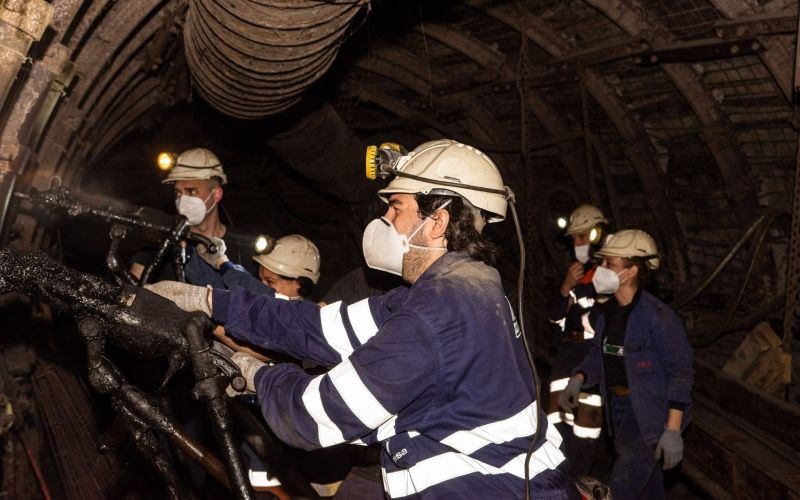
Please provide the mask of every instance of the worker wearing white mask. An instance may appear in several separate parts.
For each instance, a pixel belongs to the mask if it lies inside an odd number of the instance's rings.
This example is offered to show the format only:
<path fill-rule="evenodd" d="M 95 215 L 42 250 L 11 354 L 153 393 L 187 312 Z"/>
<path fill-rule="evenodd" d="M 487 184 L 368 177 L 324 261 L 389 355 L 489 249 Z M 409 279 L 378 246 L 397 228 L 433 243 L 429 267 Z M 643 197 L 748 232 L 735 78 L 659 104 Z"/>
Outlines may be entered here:
<path fill-rule="evenodd" d="M 580 325 L 576 328 L 567 328 L 566 319 L 570 314 L 580 314 L 590 311 L 595 304 L 596 298 L 592 277 L 596 271 L 599 260 L 591 257 L 592 249 L 596 251 L 600 249 L 608 221 L 599 208 L 589 204 L 583 204 L 574 209 L 566 221 L 565 234 L 569 239 L 571 252 L 575 259 L 568 267 L 560 288 L 553 293 L 548 303 L 548 317 L 553 327 L 557 353 L 553 364 L 549 386 L 550 392 L 547 411 L 549 421 L 556 426 L 565 439 L 565 450 L 576 475 L 588 474 L 594 459 L 598 439 L 601 434 L 603 417 L 601 396 L 596 388 L 587 389 L 579 395 L 579 406 L 573 411 L 559 407 L 559 398 L 575 368 L 585 358 L 593 335 Z"/>
<path fill-rule="evenodd" d="M 256 391 L 265 420 L 279 437 L 293 446 L 311 449 L 347 442 L 380 443 L 384 487 L 388 498 L 524 498 L 528 470 L 530 498 L 567 499 L 575 489 L 569 482 L 559 435 L 537 411 L 537 394 L 522 341 L 496 269 L 490 266 L 495 250 L 480 232 L 484 224 L 504 220 L 509 194 L 494 163 L 480 151 L 449 139 L 424 143 L 393 161 L 389 171 L 396 176 L 378 195 L 389 205 L 385 216 L 370 223 L 362 240 L 367 265 L 401 275 L 409 285 L 350 305 L 334 303 L 321 308 L 307 302 L 278 300 L 237 288 L 213 291 L 181 284 L 158 284 L 151 288 L 188 310 L 202 310 L 242 340 L 332 367 L 327 374 L 313 376 L 290 364 L 270 366 L 255 360 L 235 359 L 251 390 Z"/>
<path fill-rule="evenodd" d="M 655 241 L 642 230 L 623 230 L 609 236 L 597 256 L 603 259 L 592 280 L 598 293 L 611 295 L 608 300 L 580 318 L 568 318 L 592 329 L 594 336 L 589 353 L 577 368 L 562 394 L 560 403 L 566 408 L 575 408 L 580 390 L 598 385 L 607 409 L 608 424 L 617 454 L 608 483 L 615 499 L 661 499 L 665 497 L 661 469 L 673 469 L 683 458 L 683 442 L 681 434 L 690 420 L 693 382 L 692 350 L 680 320 L 671 308 L 643 289 L 652 273 L 659 268 L 660 262 Z"/>
<path fill-rule="evenodd" d="M 226 225 L 220 220 L 219 205 L 223 197 L 223 186 L 228 180 L 218 157 L 207 148 L 193 148 L 183 152 L 177 156 L 175 163 L 162 183 L 172 185 L 177 212 L 187 218 L 193 232 L 213 240 L 224 239 L 228 257 L 236 264 L 246 265 L 253 253 L 251 242 L 245 237 L 232 235 Z M 220 274 L 197 255 L 196 248 L 192 245 L 183 243 L 186 262 L 184 268 L 186 282 L 194 284 L 224 287 Z M 130 272 L 139 279 L 151 255 L 143 252 L 136 255 Z M 159 280 L 175 279 L 169 262 L 157 274 Z"/>

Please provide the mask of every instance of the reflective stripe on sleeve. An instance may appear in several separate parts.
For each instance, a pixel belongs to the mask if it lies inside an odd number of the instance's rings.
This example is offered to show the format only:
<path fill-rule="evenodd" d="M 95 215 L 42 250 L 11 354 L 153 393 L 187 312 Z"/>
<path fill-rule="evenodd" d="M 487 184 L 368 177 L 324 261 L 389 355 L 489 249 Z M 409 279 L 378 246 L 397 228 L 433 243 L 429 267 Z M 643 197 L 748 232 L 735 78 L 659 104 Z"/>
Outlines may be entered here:
<path fill-rule="evenodd" d="M 378 329 L 371 312 L 369 304 L 369 299 L 365 299 L 348 306 L 347 311 L 355 334 L 362 345 L 373 336 L 377 333 Z"/>
<path fill-rule="evenodd" d="M 364 384 L 349 359 L 347 359 L 329 371 L 328 376 L 350 410 L 364 425 L 371 429 L 375 429 L 394 416 L 385 409 Z"/>
<path fill-rule="evenodd" d="M 344 438 L 341 431 L 338 427 L 329 417 L 325 411 L 321 400 L 320 385 L 325 375 L 321 375 L 312 379 L 303 394 L 302 400 L 307 411 L 311 417 L 318 425 L 318 436 L 321 447 L 329 446 L 343 442 Z"/>
<path fill-rule="evenodd" d="M 383 441 L 387 439 L 396 435 L 395 425 L 397 417 L 395 415 L 380 426 L 377 430 L 376 439 L 379 441 Z"/>
<path fill-rule="evenodd" d="M 341 305 L 341 301 L 320 308 L 320 317 L 322 332 L 326 341 L 332 348 L 338 352 L 343 360 L 347 358 L 352 353 L 353 349 L 343 322 L 340 310 Z"/>

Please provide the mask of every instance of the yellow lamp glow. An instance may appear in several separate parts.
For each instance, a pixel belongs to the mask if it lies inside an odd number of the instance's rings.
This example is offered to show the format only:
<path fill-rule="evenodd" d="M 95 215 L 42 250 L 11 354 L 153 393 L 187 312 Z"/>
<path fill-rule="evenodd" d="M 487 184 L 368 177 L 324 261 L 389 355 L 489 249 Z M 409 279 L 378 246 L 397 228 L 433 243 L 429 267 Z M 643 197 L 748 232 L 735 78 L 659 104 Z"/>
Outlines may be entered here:
<path fill-rule="evenodd" d="M 168 152 L 160 152 L 157 158 L 157 162 L 158 168 L 164 171 L 169 171 L 174 165 L 175 158 L 173 154 Z"/>
<path fill-rule="evenodd" d="M 254 247 L 257 254 L 262 254 L 269 246 L 270 241 L 266 236 L 261 235 L 256 238 Z"/>

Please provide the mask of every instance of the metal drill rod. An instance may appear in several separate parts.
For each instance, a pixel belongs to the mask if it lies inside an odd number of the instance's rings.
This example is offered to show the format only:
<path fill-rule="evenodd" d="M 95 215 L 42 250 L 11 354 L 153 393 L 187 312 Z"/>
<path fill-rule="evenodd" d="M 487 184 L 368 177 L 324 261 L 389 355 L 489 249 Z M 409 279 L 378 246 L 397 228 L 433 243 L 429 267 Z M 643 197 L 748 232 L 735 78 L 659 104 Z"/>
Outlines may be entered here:
<path fill-rule="evenodd" d="M 212 253 L 217 251 L 216 245 L 207 237 L 193 232 L 184 216 L 171 217 L 159 211 L 135 206 L 116 206 L 89 201 L 71 193 L 67 187 L 58 186 L 46 191 L 41 191 L 31 188 L 29 193 L 14 192 L 15 197 L 27 200 L 35 206 L 43 207 L 49 211 L 63 211 L 69 218 L 88 215 L 97 217 L 107 222 L 112 222 L 119 225 L 155 231 L 161 234 L 159 246 L 156 256 L 143 273 L 140 284 L 148 283 L 154 269 L 158 268 L 168 250 L 182 240 L 204 245 Z M 172 225 L 164 221 L 174 219 Z M 113 266 L 117 262 L 110 262 Z"/>

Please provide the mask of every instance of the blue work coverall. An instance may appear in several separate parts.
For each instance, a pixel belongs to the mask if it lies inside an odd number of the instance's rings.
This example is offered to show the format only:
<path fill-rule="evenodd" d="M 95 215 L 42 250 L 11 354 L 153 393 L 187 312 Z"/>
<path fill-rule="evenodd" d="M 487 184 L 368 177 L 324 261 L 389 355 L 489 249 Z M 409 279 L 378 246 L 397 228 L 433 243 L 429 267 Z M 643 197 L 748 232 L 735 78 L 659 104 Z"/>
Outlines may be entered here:
<path fill-rule="evenodd" d="M 412 496 L 424 498 L 523 498 L 524 459 L 537 425 L 544 426 L 530 462 L 532 498 L 567 498 L 567 464 L 559 448 L 561 437 L 535 410 L 535 392 L 521 339 L 496 270 L 461 253 L 449 252 L 433 263 L 412 287 L 402 287 L 348 306 L 339 302 L 321 308 L 311 303 L 278 300 L 239 289 L 213 291 L 214 319 L 223 323 L 232 336 L 303 359 L 334 367 L 327 374 L 311 376 L 290 363 L 261 368 L 254 380 L 263 416 L 279 438 L 296 447 L 311 449 L 347 442 L 382 442 L 381 464 L 385 490 L 391 499 Z"/>
<path fill-rule="evenodd" d="M 629 396 L 617 397 L 610 394 L 606 383 L 602 350 L 602 343 L 605 336 L 605 321 L 600 308 L 594 308 L 589 315 L 589 322 L 595 333 L 592 344 L 585 359 L 574 371 L 584 373 L 584 387 L 599 385 L 618 456 L 610 481 L 614 498 L 658 498 L 664 495 L 660 469 L 654 458 L 655 446 L 665 429 L 670 408 L 683 410 L 682 431 L 691 421 L 691 394 L 693 382 L 692 350 L 681 322 L 672 309 L 647 291 L 641 290 L 627 320 L 624 339 L 624 363 L 630 392 Z"/>

